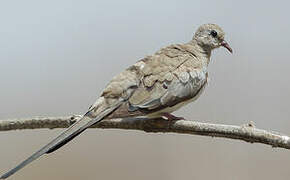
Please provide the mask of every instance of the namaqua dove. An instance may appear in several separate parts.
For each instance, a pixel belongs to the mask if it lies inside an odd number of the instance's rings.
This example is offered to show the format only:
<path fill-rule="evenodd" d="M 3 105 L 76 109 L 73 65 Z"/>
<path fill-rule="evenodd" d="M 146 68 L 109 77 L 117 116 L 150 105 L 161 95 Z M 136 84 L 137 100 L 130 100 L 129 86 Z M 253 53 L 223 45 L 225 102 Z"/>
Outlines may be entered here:
<path fill-rule="evenodd" d="M 61 147 L 81 133 L 89 127 L 99 122 L 103 119 L 132 117 L 135 116 L 146 116 L 150 118 L 161 117 L 171 120 L 183 119 L 170 114 L 174 111 L 186 104 L 197 99 L 204 89 L 207 83 L 208 75 L 207 71 L 210 60 L 212 50 L 221 46 L 232 52 L 232 50 L 228 44 L 224 39 L 225 33 L 218 25 L 212 24 L 204 24 L 198 28 L 193 37 L 189 42 L 182 44 L 175 44 L 163 48 L 154 54 L 146 57 L 140 60 L 112 79 L 96 101 L 89 109 L 87 113 L 78 121 L 72 125 L 57 137 L 31 156 L 17 166 L 0 177 L 0 179 L 4 179 L 10 176 L 34 160 L 45 154 L 51 153 Z"/>

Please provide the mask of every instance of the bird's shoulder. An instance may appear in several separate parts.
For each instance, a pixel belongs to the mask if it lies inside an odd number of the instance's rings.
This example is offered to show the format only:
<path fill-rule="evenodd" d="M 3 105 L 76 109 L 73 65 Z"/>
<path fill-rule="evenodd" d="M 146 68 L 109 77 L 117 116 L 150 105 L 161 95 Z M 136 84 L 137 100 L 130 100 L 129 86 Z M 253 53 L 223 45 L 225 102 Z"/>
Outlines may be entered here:
<path fill-rule="evenodd" d="M 189 45 L 185 44 L 174 44 L 161 49 L 152 56 L 148 56 L 142 59 L 132 66 L 138 67 L 139 71 L 143 76 L 143 82 L 146 87 L 152 87 L 155 82 L 172 81 L 174 76 L 178 75 L 178 73 L 185 71 L 190 71 L 193 69 L 198 69 L 202 68 L 202 63 L 190 49 Z"/>

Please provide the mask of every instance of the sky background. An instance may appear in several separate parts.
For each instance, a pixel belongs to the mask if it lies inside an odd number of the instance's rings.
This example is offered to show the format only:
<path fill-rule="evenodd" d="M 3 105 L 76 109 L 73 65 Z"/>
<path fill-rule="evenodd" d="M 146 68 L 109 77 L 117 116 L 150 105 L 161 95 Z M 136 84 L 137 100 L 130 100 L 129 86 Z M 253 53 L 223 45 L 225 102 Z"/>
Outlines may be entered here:
<path fill-rule="evenodd" d="M 289 105 L 290 95 L 290 65 L 289 54 L 290 40 L 289 1 L 211 1 L 207 0 L 185 1 L 178 0 L 142 1 L 125 0 L 119 1 L 106 0 L 62 1 L 11 0 L 0 2 L 0 119 L 42 116 L 58 116 L 84 113 L 96 99 L 111 78 L 133 63 L 169 44 L 188 42 L 200 24 L 209 23 L 219 24 L 226 33 L 226 39 L 233 49 L 235 54 L 230 54 L 223 48 L 214 51 L 209 69 L 210 83 L 201 97 L 195 102 L 174 113 L 187 119 L 205 122 L 241 125 L 253 121 L 258 128 L 278 131 L 290 135 Z M 10 178 L 17 180 L 40 179 L 44 180 L 59 179 L 79 180 L 104 179 L 132 180 L 163 179 L 169 180 L 184 179 L 248 180 L 289 179 L 290 155 L 288 150 L 272 148 L 261 144 L 252 144 L 233 140 L 196 136 L 172 134 L 152 134 L 139 131 L 111 130 L 92 129 L 86 131 L 72 142 L 56 152 L 40 158 Z M 13 167 L 37 150 L 62 131 L 44 129 L 0 132 L 0 173 Z"/>

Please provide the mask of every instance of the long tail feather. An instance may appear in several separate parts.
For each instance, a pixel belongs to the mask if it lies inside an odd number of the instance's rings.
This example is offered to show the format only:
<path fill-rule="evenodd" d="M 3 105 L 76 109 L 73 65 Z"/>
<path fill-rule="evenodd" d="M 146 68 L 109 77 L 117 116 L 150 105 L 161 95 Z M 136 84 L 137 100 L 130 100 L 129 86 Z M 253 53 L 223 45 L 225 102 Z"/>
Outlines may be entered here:
<path fill-rule="evenodd" d="M 50 153 L 58 149 L 70 141 L 89 127 L 95 124 L 100 121 L 119 106 L 119 103 L 114 106 L 109 108 L 108 108 L 99 114 L 98 113 L 97 117 L 93 118 L 90 116 L 90 112 L 86 113 L 81 119 L 72 125 L 66 130 L 61 134 L 53 140 L 38 151 L 22 162 L 14 168 L 9 171 L 0 177 L 0 179 L 5 179 L 7 178 L 28 164 L 35 160 L 41 156 L 46 153 Z"/>

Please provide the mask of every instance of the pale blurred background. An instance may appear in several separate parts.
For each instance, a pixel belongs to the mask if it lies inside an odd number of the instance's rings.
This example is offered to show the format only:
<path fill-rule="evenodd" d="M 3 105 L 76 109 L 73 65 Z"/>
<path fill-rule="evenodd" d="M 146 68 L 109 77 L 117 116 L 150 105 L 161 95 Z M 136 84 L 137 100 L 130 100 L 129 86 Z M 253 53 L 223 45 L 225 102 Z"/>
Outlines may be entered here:
<path fill-rule="evenodd" d="M 115 1 L 110 0 L 84 1 L 52 0 L 48 1 L 26 0 L 0 1 L 0 4 L 0 119 L 42 116 L 58 116 L 84 113 L 95 100 L 108 81 L 116 74 L 143 57 L 153 53 L 162 47 L 172 43 L 188 42 L 199 25 L 210 22 L 219 24 L 226 32 L 226 38 L 234 50 L 233 56 L 222 48 L 214 51 L 209 69 L 211 81 L 205 92 L 197 101 L 175 113 L 191 120 L 239 125 L 254 121 L 257 127 L 290 134 L 289 107 L 290 93 L 290 65 L 289 54 L 290 40 L 289 1 L 211 1 L 207 0 L 191 1 L 150 0 L 138 1 L 129 0 Z M 97 179 L 112 180 L 141 180 L 156 179 L 161 180 L 194 179 L 239 180 L 274 179 L 285 180 L 290 178 L 290 151 L 263 145 L 225 139 L 175 134 L 150 134 L 139 131 L 111 130 L 92 129 L 87 131 L 59 151 L 39 159 L 10 178 L 25 180 L 37 179 L 46 180 L 60 179 L 79 180 L 93 180 Z M 63 129 L 53 130 L 31 130 L 0 132 L 0 174 L 14 166 L 60 133 Z"/>

